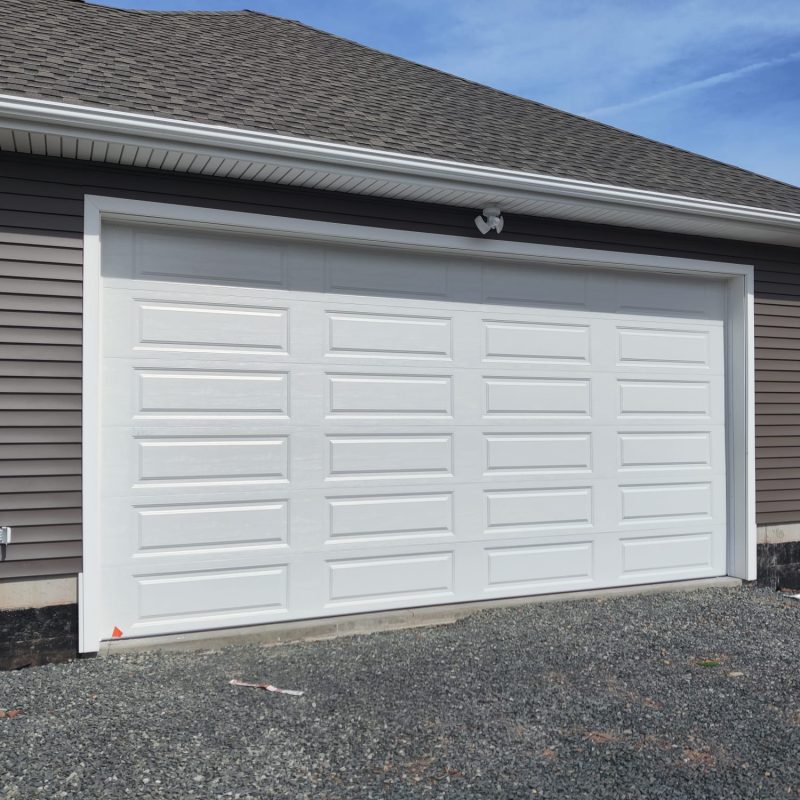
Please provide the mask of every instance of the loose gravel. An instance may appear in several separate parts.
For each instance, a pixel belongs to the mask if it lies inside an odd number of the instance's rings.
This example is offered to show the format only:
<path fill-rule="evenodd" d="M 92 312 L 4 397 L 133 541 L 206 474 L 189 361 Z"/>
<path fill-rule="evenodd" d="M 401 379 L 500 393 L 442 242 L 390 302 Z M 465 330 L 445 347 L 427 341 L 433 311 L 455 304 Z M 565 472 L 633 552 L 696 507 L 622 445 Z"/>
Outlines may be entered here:
<path fill-rule="evenodd" d="M 743 588 L 572 601 L 484 611 L 452 625 L 280 646 L 249 644 L 200 653 L 139 653 L 0 674 L 0 709 L 22 709 L 17 717 L 0 717 L 0 796 L 7 798 L 393 798 L 527 798 L 736 798 L 800 798 L 800 603 L 772 593 Z M 228 685 L 233 677 L 307 691 L 301 699 Z"/>

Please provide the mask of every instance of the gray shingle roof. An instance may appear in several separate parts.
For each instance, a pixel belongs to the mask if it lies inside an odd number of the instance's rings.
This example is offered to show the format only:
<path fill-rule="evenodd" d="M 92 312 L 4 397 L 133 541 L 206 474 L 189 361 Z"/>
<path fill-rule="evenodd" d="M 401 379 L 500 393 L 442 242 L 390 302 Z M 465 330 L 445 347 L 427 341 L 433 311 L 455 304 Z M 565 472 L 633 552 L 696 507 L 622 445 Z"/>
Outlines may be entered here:
<path fill-rule="evenodd" d="M 799 188 L 388 55 L 292 21 L 251 12 L 158 12 L 121 10 L 69 0 L 2 0 L 0 7 L 0 93 L 48 99 L 316 139 L 563 177 L 800 213 Z"/>

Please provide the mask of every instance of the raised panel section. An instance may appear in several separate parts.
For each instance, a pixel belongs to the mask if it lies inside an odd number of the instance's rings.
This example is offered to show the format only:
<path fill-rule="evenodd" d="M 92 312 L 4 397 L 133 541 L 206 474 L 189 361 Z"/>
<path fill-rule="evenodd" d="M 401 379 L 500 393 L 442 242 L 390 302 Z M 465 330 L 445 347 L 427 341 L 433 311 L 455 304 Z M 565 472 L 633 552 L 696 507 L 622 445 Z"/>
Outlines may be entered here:
<path fill-rule="evenodd" d="M 332 416 L 431 417 L 449 417 L 452 413 L 452 391 L 451 378 L 447 376 L 429 376 L 341 374 L 328 376 L 328 414 Z"/>
<path fill-rule="evenodd" d="M 192 619 L 218 615 L 256 614 L 260 611 L 273 611 L 287 609 L 288 569 L 285 564 L 274 567 L 188 572 L 142 576 L 137 577 L 139 619 L 150 622 L 179 618 Z"/>
<path fill-rule="evenodd" d="M 450 358 L 452 353 L 452 324 L 449 318 L 343 312 L 328 312 L 329 355 L 392 358 L 435 359 Z"/>
<path fill-rule="evenodd" d="M 233 483 L 284 480 L 288 478 L 288 439 L 284 437 L 249 439 L 232 437 L 225 439 L 203 438 L 159 439 L 137 439 L 139 458 L 139 471 L 138 480 L 144 483 L 192 483 L 196 482 Z"/>
<path fill-rule="evenodd" d="M 671 468 L 682 467 L 708 467 L 711 463 L 711 435 L 707 432 L 687 433 L 624 433 L 619 435 L 620 449 L 620 466 L 624 469 Z"/>
<path fill-rule="evenodd" d="M 705 483 L 690 484 L 636 485 L 620 487 L 622 502 L 622 522 L 649 522 L 663 519 L 690 518 L 703 519 L 711 516 L 712 504 L 711 484 Z"/>
<path fill-rule="evenodd" d="M 146 415 L 162 415 L 186 417 L 265 416 L 289 416 L 288 373 L 177 370 L 137 370 L 139 393 L 138 413 Z"/>
<path fill-rule="evenodd" d="M 709 334 L 705 332 L 693 332 L 673 330 L 638 328 L 618 328 L 618 355 L 620 365 L 653 365 L 663 367 L 698 367 L 709 366 Z"/>
<path fill-rule="evenodd" d="M 340 542 L 355 540 L 413 538 L 453 533 L 453 498 L 451 494 L 420 494 L 414 495 L 370 496 L 329 498 L 329 533 L 331 541 Z"/>
<path fill-rule="evenodd" d="M 144 507 L 136 509 L 139 532 L 139 554 L 159 554 L 171 550 L 215 548 L 223 549 L 238 546 L 279 545 L 288 543 L 288 503 L 285 499 L 273 502 L 156 507 Z"/>
<path fill-rule="evenodd" d="M 351 477 L 368 478 L 433 476 L 450 476 L 453 468 L 452 437 L 448 434 L 437 435 L 357 436 L 330 436 L 329 441 L 329 478 L 347 478 Z"/>
<path fill-rule="evenodd" d="M 623 575 L 635 575 L 639 573 L 656 573 L 681 572 L 694 569 L 707 571 L 712 565 L 712 536 L 709 532 L 700 534 L 660 536 L 631 539 L 625 539 L 621 541 Z"/>
<path fill-rule="evenodd" d="M 376 600 L 383 599 L 422 596 L 430 594 L 452 594 L 454 582 L 454 565 L 452 552 L 370 558 L 329 562 L 329 596 L 331 603 Z"/>
<path fill-rule="evenodd" d="M 483 302 L 517 305 L 572 307 L 577 308 L 586 306 L 587 278 L 585 273 L 577 270 L 559 270 L 537 269 L 532 266 L 501 266 L 496 264 L 483 269 Z"/>
<path fill-rule="evenodd" d="M 486 435 L 486 461 L 485 470 L 486 474 L 502 473 L 531 473 L 591 470 L 591 437 L 589 433 L 568 434 L 556 433 L 550 434 L 504 433 Z"/>
<path fill-rule="evenodd" d="M 484 321 L 485 349 L 485 359 L 495 361 L 550 362 L 589 363 L 590 355 L 590 327 L 583 325 L 577 326 L 573 325 L 493 320 Z"/>
<path fill-rule="evenodd" d="M 576 487 L 578 488 L 515 490 L 485 492 L 487 531 L 491 533 L 509 531 L 515 529 L 526 529 L 572 527 L 584 527 L 592 525 L 592 491 L 590 487 Z"/>
<path fill-rule="evenodd" d="M 448 291 L 448 264 L 442 260 L 421 258 L 413 255 L 381 250 L 346 250 L 330 249 L 326 255 L 326 291 L 354 294 L 369 294 L 419 297 L 446 298 Z"/>
<path fill-rule="evenodd" d="M 495 416 L 589 416 L 591 412 L 590 380 L 584 379 L 493 378 L 485 378 L 486 415 L 490 417 Z"/>
<path fill-rule="evenodd" d="M 248 306 L 138 301 L 139 325 L 139 344 L 136 349 L 151 350 L 192 350 L 205 352 L 286 353 L 288 348 L 288 311 L 284 308 L 263 308 Z"/>
<path fill-rule="evenodd" d="M 655 416 L 707 416 L 710 412 L 710 384 L 706 382 L 676 381 L 629 381 L 621 380 L 619 383 L 620 415 Z"/>
<path fill-rule="evenodd" d="M 593 547 L 591 541 L 571 544 L 557 545 L 549 544 L 491 549 L 487 550 L 488 568 L 488 587 L 500 589 L 516 586 L 522 589 L 543 584 L 556 584 L 588 581 L 592 579 L 593 571 Z"/>

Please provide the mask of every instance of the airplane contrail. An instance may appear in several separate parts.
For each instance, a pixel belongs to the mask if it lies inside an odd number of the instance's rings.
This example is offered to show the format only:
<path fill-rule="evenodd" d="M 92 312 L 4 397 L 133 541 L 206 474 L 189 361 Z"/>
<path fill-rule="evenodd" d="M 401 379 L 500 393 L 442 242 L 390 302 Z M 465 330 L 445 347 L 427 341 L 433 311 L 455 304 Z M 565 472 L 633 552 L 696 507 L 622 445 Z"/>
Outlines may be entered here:
<path fill-rule="evenodd" d="M 602 107 L 584 113 L 585 116 L 595 116 L 611 114 L 662 99 L 717 85 L 733 81 L 747 75 L 761 70 L 786 64 L 800 59 L 800 51 L 795 51 L 786 56 L 757 63 L 688 83 L 630 101 L 614 105 Z"/>

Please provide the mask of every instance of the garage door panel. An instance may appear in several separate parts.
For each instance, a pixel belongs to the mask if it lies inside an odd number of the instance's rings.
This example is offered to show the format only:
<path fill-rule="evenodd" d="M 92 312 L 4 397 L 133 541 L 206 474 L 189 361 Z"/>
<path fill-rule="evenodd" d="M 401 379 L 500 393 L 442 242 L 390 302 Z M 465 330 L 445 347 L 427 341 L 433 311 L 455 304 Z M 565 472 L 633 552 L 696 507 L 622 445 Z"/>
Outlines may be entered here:
<path fill-rule="evenodd" d="M 257 369 L 251 364 L 234 366 L 221 362 L 199 364 L 185 361 L 170 363 L 162 361 L 158 366 L 107 358 L 105 365 L 109 385 L 108 400 L 105 414 L 108 425 L 157 424 L 166 427 L 185 421 L 196 424 L 200 420 L 218 424 L 252 420 L 276 421 L 289 418 L 290 378 L 288 371 Z"/>
<path fill-rule="evenodd" d="M 137 403 L 136 416 L 168 414 L 180 417 L 200 415 L 218 416 L 223 415 L 237 416 L 250 415 L 261 417 L 289 417 L 289 377 L 287 372 L 268 372 L 253 370 L 211 370 L 207 369 L 177 370 L 165 368 L 136 370 Z"/>
<path fill-rule="evenodd" d="M 676 424 L 671 429 L 665 426 L 642 426 L 619 428 L 615 434 L 614 451 L 615 468 L 620 485 L 641 483 L 666 484 L 689 481 L 710 481 L 716 490 L 721 486 L 724 495 L 725 453 L 725 431 L 723 426 L 683 425 Z"/>
<path fill-rule="evenodd" d="M 140 506 L 130 513 L 136 534 L 118 548 L 121 555 L 115 559 L 110 555 L 107 562 L 110 568 L 130 568 L 133 574 L 155 572 L 176 572 L 213 567 L 237 568 L 282 563 L 289 557 L 291 537 L 287 525 L 287 502 L 276 501 L 230 503 L 224 508 L 214 503 L 182 506 Z M 177 525 L 163 516 L 183 514 Z M 221 517 L 219 522 L 203 519 L 215 513 Z M 238 527 L 224 531 L 223 525 L 234 521 Z M 119 525 L 125 517 L 118 517 L 115 521 L 107 520 L 106 531 L 110 523 Z"/>
<path fill-rule="evenodd" d="M 619 488 L 620 511 L 619 518 L 620 524 L 626 526 L 642 525 L 647 526 L 664 523 L 672 524 L 684 520 L 711 520 L 713 516 L 713 484 L 709 480 L 693 482 L 647 483 L 622 484 Z"/>
<path fill-rule="evenodd" d="M 450 361 L 453 355 L 453 326 L 452 317 L 402 313 L 380 313 L 341 308 L 337 310 L 324 309 L 326 339 L 324 353 L 326 357 L 350 360 L 355 358 L 375 360 Z"/>
<path fill-rule="evenodd" d="M 666 419 L 673 418 L 710 418 L 721 389 L 714 380 L 706 379 L 697 380 L 650 377 L 626 377 L 618 379 L 619 414 L 620 418 L 645 417 Z"/>
<path fill-rule="evenodd" d="M 663 369 L 672 367 L 693 369 L 706 371 L 711 368 L 711 344 L 712 332 L 708 330 L 694 331 L 662 327 L 636 326 L 632 323 L 625 327 L 617 326 L 617 364 L 621 367 L 652 367 Z"/>
<path fill-rule="evenodd" d="M 528 377 L 489 375 L 482 378 L 484 389 L 484 416 L 488 418 L 510 417 L 525 418 L 566 416 L 588 418 L 592 414 L 591 391 L 591 380 L 582 378 Z"/>
<path fill-rule="evenodd" d="M 239 437 L 173 437 L 143 438 L 136 441 L 138 467 L 134 486 L 207 482 L 229 482 L 234 484 L 246 480 L 269 481 L 287 481 L 289 476 L 288 438 L 283 436 Z"/>
<path fill-rule="evenodd" d="M 123 427 L 108 427 L 104 436 L 103 455 L 109 469 L 103 480 L 107 496 L 121 496 L 132 492 L 137 496 L 228 496 L 234 498 L 260 492 L 281 491 L 281 487 L 290 485 L 293 492 L 328 486 L 333 489 L 363 485 L 381 492 L 386 486 L 451 485 L 469 478 L 480 481 L 480 449 L 473 450 L 470 438 L 457 436 L 460 431 L 441 432 L 419 427 L 405 431 L 353 432 L 352 425 L 342 432 L 325 434 L 312 428 L 293 429 L 283 434 L 276 425 L 274 433 L 234 431 L 220 426 L 205 430 L 195 426 L 178 435 L 150 427 L 137 429 L 134 437 Z M 456 451 L 466 454 L 474 466 L 455 477 Z"/>
<path fill-rule="evenodd" d="M 495 431 L 484 434 L 484 475 L 488 477 L 529 476 L 541 476 L 548 473 L 592 473 L 592 435 L 590 431 L 566 432 L 549 430 L 545 432 L 522 431 L 518 432 Z"/>
<path fill-rule="evenodd" d="M 172 572 L 148 571 L 131 575 L 129 570 L 109 574 L 110 586 L 120 601 L 108 615 L 103 635 L 109 638 L 114 627 L 119 628 L 125 636 L 145 636 L 180 631 L 204 630 L 210 628 L 258 624 L 288 618 L 288 566 L 284 564 L 266 566 L 220 567 L 209 564 L 196 570 Z"/>
<path fill-rule="evenodd" d="M 506 306 L 521 305 L 545 308 L 558 307 L 579 310 L 587 307 L 588 297 L 589 273 L 577 270 L 564 270 L 547 267 L 530 268 L 534 265 L 502 265 L 492 264 L 483 266 L 483 288 L 481 300 L 484 304 Z"/>
<path fill-rule="evenodd" d="M 350 371 L 325 374 L 325 413 L 328 418 L 385 418 L 393 420 L 404 418 L 421 418 L 452 419 L 454 402 L 454 381 L 452 375 L 428 374 L 402 374 Z"/>
<path fill-rule="evenodd" d="M 594 556 L 594 541 L 587 540 L 571 542 L 548 542 L 517 544 L 487 548 L 485 552 L 486 565 L 485 592 L 489 595 L 497 596 L 546 592 L 569 591 L 592 588 L 596 583 L 596 568 Z"/>
<path fill-rule="evenodd" d="M 674 470 L 699 470 L 708 471 L 712 470 L 712 455 L 718 456 L 714 449 L 719 438 L 724 437 L 724 429 L 713 429 L 683 430 L 628 430 L 619 432 L 618 437 L 619 469 L 629 473 L 638 473 L 669 469 Z M 717 464 L 719 459 L 715 456 L 713 464 Z"/>
<path fill-rule="evenodd" d="M 359 250 L 331 247 L 326 251 L 324 261 L 324 292 L 337 295 L 376 295 L 382 298 L 389 296 L 430 299 L 439 301 L 447 299 L 471 301 L 475 299 L 466 294 L 470 271 L 476 272 L 477 267 L 461 266 L 456 281 L 451 278 L 454 266 L 452 260 L 446 257 L 431 256 L 365 248 Z"/>
<path fill-rule="evenodd" d="M 127 513 L 132 515 L 131 525 L 138 532 L 126 555 L 145 558 L 190 561 L 196 556 L 250 553 L 259 557 L 291 547 L 292 553 L 303 553 L 390 552 L 410 546 L 416 548 L 442 542 L 523 543 L 585 535 L 588 528 L 594 534 L 619 532 L 620 522 L 593 518 L 592 497 L 587 487 L 558 485 L 533 487 L 521 485 L 509 490 L 486 490 L 481 496 L 477 486 L 461 486 L 452 491 L 400 491 L 397 487 L 383 493 L 335 494 L 311 491 L 293 495 L 292 499 L 276 495 L 235 501 L 183 498 L 181 502 L 160 503 L 144 497 L 132 508 L 123 500 L 109 500 L 105 528 L 111 530 Z M 708 516 L 693 512 L 668 519 L 670 529 L 687 530 L 708 527 Z M 636 530 L 658 530 L 664 521 L 654 513 L 638 519 L 626 527 Z"/>
<path fill-rule="evenodd" d="M 473 367 L 481 364 L 486 371 L 538 374 L 543 371 L 558 374 L 588 374 L 591 367 L 597 364 L 598 317 L 589 313 L 579 313 L 567 310 L 561 311 L 547 307 L 534 309 L 506 305 L 459 312 L 455 319 L 458 326 L 457 344 L 463 345 L 460 352 L 467 360 L 467 365 Z"/>
<path fill-rule="evenodd" d="M 463 304 L 429 304 L 425 307 L 380 306 L 373 302 L 368 312 L 363 306 L 326 303 L 323 307 L 310 300 L 304 311 L 316 330 L 321 324 L 325 334 L 322 344 L 325 360 L 332 363 L 393 364 L 424 367 L 429 362 L 452 364 L 453 368 L 478 369 L 485 363 L 485 369 L 512 372 L 550 370 L 558 374 L 590 365 L 587 352 L 593 332 L 593 320 L 588 317 L 578 323 L 572 317 L 554 316 L 549 309 L 532 320 L 530 310 L 526 315 L 504 307 L 491 314 Z"/>
<path fill-rule="evenodd" d="M 375 610 L 725 573 L 725 475 L 723 293 L 715 283 L 588 270 L 463 260 L 376 248 L 340 247 L 245 237 L 238 253 L 236 235 L 131 232 L 119 228 L 107 253 L 114 262 L 104 284 L 102 483 L 104 630 L 119 626 L 126 637 Z M 233 249 L 231 285 L 220 283 L 219 257 Z"/>
<path fill-rule="evenodd" d="M 170 357 L 157 360 L 107 358 L 104 363 L 107 387 L 107 401 L 104 411 L 104 425 L 133 427 L 134 435 L 175 432 L 182 434 L 198 431 L 258 432 L 282 430 L 287 425 L 309 425 L 318 421 L 325 384 L 325 374 L 317 367 L 306 369 L 301 366 L 290 370 L 283 365 L 255 363 L 251 360 L 198 360 Z"/>
<path fill-rule="evenodd" d="M 358 480 L 381 480 L 402 478 L 451 478 L 455 469 L 453 454 L 453 433 L 425 433 L 379 434 L 337 435 L 327 437 L 327 448 L 328 457 L 325 472 L 325 481 Z"/>
<path fill-rule="evenodd" d="M 127 493 L 165 495 L 185 493 L 227 493 L 285 484 L 289 475 L 289 441 L 286 435 L 216 436 L 205 433 L 196 436 L 154 435 L 131 438 L 120 428 L 108 428 L 103 445 L 103 454 L 108 472 L 104 479 L 107 496 L 119 496 Z"/>
<path fill-rule="evenodd" d="M 463 373 L 454 371 L 413 369 L 402 370 L 379 367 L 364 367 L 359 369 L 351 367 L 347 369 L 330 369 L 320 374 L 321 394 L 321 412 L 327 426 L 332 430 L 351 428 L 379 429 L 383 431 L 421 429 L 446 426 L 449 431 L 456 425 L 456 419 L 464 405 L 463 389 L 467 381 Z"/>
<path fill-rule="evenodd" d="M 247 355 L 266 354 L 274 355 L 286 353 L 288 349 L 288 309 L 278 306 L 256 306 L 242 303 L 222 302 L 215 303 L 194 301 L 170 302 L 156 299 L 148 300 L 133 297 L 131 301 L 138 329 L 132 344 L 133 348 L 167 352 L 183 349 L 212 353 L 216 352 Z"/>
<path fill-rule="evenodd" d="M 285 491 L 236 499 L 184 496 L 167 498 L 149 496 L 135 497 L 134 502 L 127 498 L 108 498 L 101 520 L 104 540 L 109 544 L 103 559 L 109 564 L 123 565 L 128 562 L 170 564 L 174 568 L 182 563 L 188 565 L 197 560 L 234 558 L 244 563 L 262 560 L 287 551 L 303 533 L 303 526 L 308 523 L 298 513 L 297 502 Z"/>
<path fill-rule="evenodd" d="M 403 601 L 418 604 L 435 598 L 440 602 L 455 598 L 455 553 L 451 550 L 436 550 L 432 552 L 406 552 L 398 554 L 335 559 L 326 561 L 327 608 L 368 606 Z"/>
<path fill-rule="evenodd" d="M 205 293 L 195 294 L 178 292 L 143 290 L 133 291 L 129 288 L 106 288 L 104 295 L 105 315 L 103 348 L 106 356 L 115 357 L 159 358 L 163 354 L 176 353 L 185 358 L 194 357 L 204 359 L 215 356 L 236 356 L 261 359 L 285 356 L 288 352 L 290 316 L 289 308 L 279 300 L 272 302 L 265 298 L 259 303 L 254 303 L 252 292 L 239 295 Z"/>
<path fill-rule="evenodd" d="M 286 611 L 288 604 L 287 592 L 288 578 L 286 565 L 275 565 L 270 567 L 217 568 L 187 572 L 183 569 L 177 573 L 154 573 L 137 576 L 138 592 L 138 617 L 144 623 L 179 618 L 203 617 L 206 621 L 209 615 L 225 615 L 263 612 Z"/>
<path fill-rule="evenodd" d="M 455 537 L 455 500 L 453 490 L 435 492 L 407 492 L 383 494 L 366 494 L 331 496 L 325 498 L 327 543 L 339 547 L 350 544 L 360 546 L 370 544 L 381 545 L 410 540 L 450 539 Z"/>
<path fill-rule="evenodd" d="M 573 530 L 577 528 L 588 529 L 594 526 L 594 507 L 593 488 L 590 484 L 533 488 L 515 488 L 499 487 L 484 492 L 485 523 L 486 535 L 522 533 L 558 528 Z"/>
<path fill-rule="evenodd" d="M 155 554 L 196 551 L 212 548 L 219 550 L 232 547 L 288 547 L 289 535 L 289 499 L 275 499 L 246 502 L 203 503 L 138 507 L 134 509 L 139 535 L 139 547 L 136 554 Z"/>
<path fill-rule="evenodd" d="M 483 362 L 519 362 L 528 365 L 565 362 L 571 365 L 589 365 L 590 359 L 591 327 L 586 324 L 576 324 L 518 321 L 507 319 L 482 320 L 484 343 Z"/>
<path fill-rule="evenodd" d="M 288 613 L 288 574 L 291 555 L 287 548 L 232 547 L 226 550 L 218 547 L 169 550 L 146 550 L 134 553 L 128 560 L 109 561 L 103 575 L 104 594 L 115 599 L 105 616 L 106 626 L 117 626 L 127 635 L 147 635 L 176 629 L 176 622 L 181 619 L 180 631 L 215 627 L 214 618 L 227 625 L 250 624 L 250 620 L 269 619 Z M 137 634 L 132 633 L 140 624 L 143 629 Z M 107 636 L 112 632 L 109 627 L 102 632 Z"/>
<path fill-rule="evenodd" d="M 119 226 L 111 224 L 103 227 L 104 271 L 109 278 L 134 278 L 142 280 L 161 280 L 180 283 L 208 283 L 228 286 L 240 283 L 247 286 L 274 287 L 286 288 L 288 284 L 287 266 L 289 243 L 260 236 L 194 230 L 189 237 L 181 228 L 160 228 L 141 226 Z"/>
<path fill-rule="evenodd" d="M 725 311 L 725 294 L 719 291 L 719 283 L 701 278 L 687 279 L 682 276 L 647 276 L 618 273 L 615 275 L 616 293 L 616 301 L 614 310 L 623 314 L 650 317 L 673 317 L 679 319 L 694 319 L 723 320 Z"/>
<path fill-rule="evenodd" d="M 673 580 L 683 574 L 699 576 L 724 571 L 725 559 L 724 530 L 715 525 L 705 526 L 700 525 L 668 530 L 652 530 L 636 532 L 626 532 L 615 537 L 619 554 L 618 585 L 665 580 Z"/>
<path fill-rule="evenodd" d="M 713 568 L 712 549 L 712 532 L 693 534 L 674 534 L 645 537 L 633 540 L 627 539 L 620 542 L 622 554 L 622 571 L 621 580 L 635 582 L 646 580 L 664 580 L 675 574 L 681 575 L 695 569 L 700 575 Z"/>

